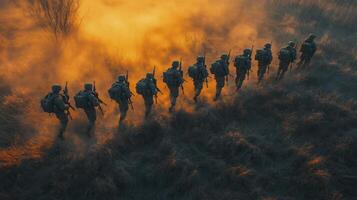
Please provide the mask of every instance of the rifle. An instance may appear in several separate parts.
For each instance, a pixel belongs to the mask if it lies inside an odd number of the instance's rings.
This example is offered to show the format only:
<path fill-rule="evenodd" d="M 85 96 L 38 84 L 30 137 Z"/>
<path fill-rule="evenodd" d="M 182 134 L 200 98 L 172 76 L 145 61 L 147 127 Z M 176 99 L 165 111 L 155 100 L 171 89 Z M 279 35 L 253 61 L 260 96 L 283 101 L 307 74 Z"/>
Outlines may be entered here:
<path fill-rule="evenodd" d="M 65 104 L 67 104 L 68 105 L 70 109 L 75 110 L 75 109 L 71 104 L 69 100 L 70 98 L 68 92 L 68 82 L 66 81 L 65 87 L 63 91 L 65 98 Z"/>
<path fill-rule="evenodd" d="M 292 62 L 291 62 L 290 67 L 290 71 L 291 73 L 295 60 Z M 294 49 L 296 50 L 297 46 L 298 48 L 298 43 L 300 42 L 296 42 Z M 294 59 L 296 59 L 296 55 L 295 53 L 295 58 Z"/>
<path fill-rule="evenodd" d="M 97 99 L 99 102 L 99 103 L 98 107 L 102 114 L 103 116 L 104 114 L 104 112 L 102 106 L 101 108 L 101 104 L 106 105 L 104 106 L 108 105 L 102 101 L 99 97 L 99 95 L 96 91 L 96 85 L 94 80 L 93 83 L 93 91 L 94 95 Z"/>
<path fill-rule="evenodd" d="M 250 55 L 248 57 L 251 61 L 252 59 L 252 55 L 254 50 L 254 46 L 253 44 L 251 48 Z M 250 76 L 251 68 L 249 68 L 247 72 L 247 80 L 249 80 Z"/>
<path fill-rule="evenodd" d="M 68 82 L 66 81 L 65 87 L 63 91 L 64 95 L 64 98 L 63 98 L 65 105 L 66 103 L 69 107 L 69 108 L 65 110 L 67 111 L 65 111 L 68 117 L 72 120 L 73 120 L 73 118 L 71 114 L 70 109 L 75 110 L 75 109 L 71 104 L 69 100 L 70 98 L 68 92 Z"/>
<path fill-rule="evenodd" d="M 229 62 L 231 54 L 231 50 L 230 48 L 226 62 L 227 66 L 227 70 L 226 68 L 227 72 L 226 80 L 228 86 L 229 83 L 229 76 L 228 78 L 229 74 Z"/>
<path fill-rule="evenodd" d="M 157 91 L 161 94 L 163 94 L 161 90 L 158 88 L 156 78 L 155 80 L 156 66 L 154 66 L 153 73 L 152 72 L 153 76 L 153 81 Z"/>
<path fill-rule="evenodd" d="M 134 95 L 130 90 L 129 75 L 128 70 L 127 70 L 125 78 L 125 81 L 129 90 L 131 96 L 132 94 L 134 97 Z M 131 97 L 128 98 L 128 102 L 130 105 L 132 110 L 134 110 L 133 103 L 131 99 Z"/>
<path fill-rule="evenodd" d="M 203 58 L 204 57 L 203 61 L 203 65 L 206 69 L 207 68 L 206 63 L 206 53 L 204 50 L 204 54 Z M 206 86 L 208 89 L 208 77 L 205 78 Z"/>
<path fill-rule="evenodd" d="M 181 78 L 183 79 L 182 62 L 182 58 L 180 58 L 179 66 L 179 70 L 180 72 L 182 77 Z M 183 82 L 184 82 L 183 80 L 180 86 L 182 90 L 183 95 L 184 95 L 184 91 Z"/>

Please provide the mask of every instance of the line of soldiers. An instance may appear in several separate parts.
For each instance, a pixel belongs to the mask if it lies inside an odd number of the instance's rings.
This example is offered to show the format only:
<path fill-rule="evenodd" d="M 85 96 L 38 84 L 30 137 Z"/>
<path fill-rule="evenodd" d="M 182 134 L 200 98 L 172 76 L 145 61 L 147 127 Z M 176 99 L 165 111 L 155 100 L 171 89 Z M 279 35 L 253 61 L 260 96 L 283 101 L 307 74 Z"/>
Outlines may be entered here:
<path fill-rule="evenodd" d="M 61 123 L 58 136 L 62 139 L 70 117 L 70 109 L 75 110 L 75 108 L 70 104 L 67 85 L 67 82 L 61 94 L 62 88 L 60 85 L 52 85 L 52 91 L 41 100 L 41 106 L 44 112 L 50 113 L 54 113 Z M 101 104 L 106 105 L 99 97 L 94 84 L 88 83 L 84 84 L 84 90 L 77 93 L 74 97 L 76 108 L 83 109 L 89 121 L 86 132 L 90 137 L 97 118 L 96 107 L 104 114 Z M 129 109 L 129 104 L 133 111 L 134 109 L 131 97 L 135 94 L 131 93 L 128 72 L 124 75 L 120 75 L 117 80 L 108 91 L 109 97 L 119 105 L 120 115 L 119 125 L 123 123 Z M 168 112 L 174 112 L 177 100 L 181 89 L 184 95 L 184 74 L 182 68 L 182 61 L 173 61 L 172 65 L 168 70 L 163 73 L 163 81 L 167 86 L 170 92 L 170 99 L 171 105 Z M 158 93 L 162 93 L 158 87 L 155 75 L 156 68 L 154 67 L 153 73 L 147 73 L 146 77 L 138 81 L 135 88 L 137 94 L 141 95 L 145 103 L 145 118 L 149 118 L 155 99 L 156 103 Z M 231 75 L 229 69 L 231 51 L 227 54 L 224 54 L 216 61 L 211 64 L 210 72 L 213 74 L 216 82 L 216 93 L 214 99 L 215 101 L 219 99 L 223 88 Z M 205 83 L 208 88 L 209 73 L 205 61 L 205 56 L 199 56 L 196 63 L 188 68 L 188 75 L 193 81 L 195 91 L 193 101 L 197 102 Z M 237 92 L 241 88 L 245 79 L 249 79 L 254 46 L 250 49 L 245 49 L 242 54 L 237 56 L 233 61 L 236 69 L 236 74 L 235 80 Z M 276 80 L 281 80 L 290 67 L 290 71 L 297 57 L 297 43 L 290 41 L 287 47 L 280 48 L 279 55 L 279 65 L 276 77 Z M 273 44 L 269 43 L 262 48 L 256 51 L 255 59 L 258 63 L 258 68 L 257 75 L 259 84 L 263 80 L 266 73 L 269 73 L 271 64 L 273 59 L 273 55 L 271 49 Z M 303 43 L 300 48 L 301 56 L 297 67 L 303 67 L 309 64 L 316 51 L 315 35 L 311 34 Z"/>

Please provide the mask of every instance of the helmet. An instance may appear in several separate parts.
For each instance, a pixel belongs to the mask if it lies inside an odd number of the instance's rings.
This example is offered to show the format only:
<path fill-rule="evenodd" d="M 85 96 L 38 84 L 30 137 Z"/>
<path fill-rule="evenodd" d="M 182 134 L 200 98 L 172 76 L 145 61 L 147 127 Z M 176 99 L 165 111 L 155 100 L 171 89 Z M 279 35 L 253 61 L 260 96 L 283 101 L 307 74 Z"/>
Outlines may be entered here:
<path fill-rule="evenodd" d="M 270 49 L 272 45 L 269 43 L 268 43 L 264 45 L 264 47 Z"/>
<path fill-rule="evenodd" d="M 123 75 L 119 75 L 117 79 L 119 82 L 122 82 L 126 80 L 126 77 Z"/>
<path fill-rule="evenodd" d="M 180 63 L 179 61 L 173 61 L 172 63 L 172 67 L 177 68 L 179 67 Z"/>
<path fill-rule="evenodd" d="M 222 54 L 220 58 L 223 60 L 227 60 L 228 59 L 228 55 L 226 54 Z"/>
<path fill-rule="evenodd" d="M 243 53 L 245 54 L 243 55 L 250 55 L 251 54 L 251 50 L 249 49 L 244 49 Z"/>
<path fill-rule="evenodd" d="M 88 90 L 92 91 L 93 89 L 93 85 L 90 83 L 85 83 L 84 85 L 84 89 L 87 90 Z"/>
<path fill-rule="evenodd" d="M 202 62 L 206 59 L 205 58 L 204 56 L 198 56 L 196 60 L 198 61 L 196 62 Z"/>
<path fill-rule="evenodd" d="M 295 42 L 291 41 L 289 41 L 288 44 L 290 47 L 295 47 Z"/>
<path fill-rule="evenodd" d="M 308 38 L 312 40 L 316 38 L 316 35 L 312 33 L 313 34 L 310 34 Z"/>
<path fill-rule="evenodd" d="M 152 73 L 147 73 L 146 78 L 149 79 L 153 79 L 154 77 Z"/>
<path fill-rule="evenodd" d="M 59 84 L 56 84 L 52 85 L 52 92 L 55 93 L 59 93 L 62 89 L 62 88 Z"/>

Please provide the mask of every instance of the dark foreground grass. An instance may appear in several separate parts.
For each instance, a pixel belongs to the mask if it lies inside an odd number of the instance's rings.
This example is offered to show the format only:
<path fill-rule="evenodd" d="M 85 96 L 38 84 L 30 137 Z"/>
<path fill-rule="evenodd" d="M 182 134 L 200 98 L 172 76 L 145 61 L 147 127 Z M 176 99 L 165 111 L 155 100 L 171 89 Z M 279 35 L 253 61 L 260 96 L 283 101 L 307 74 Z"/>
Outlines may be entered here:
<path fill-rule="evenodd" d="M 49 150 L 43 160 L 25 161 L 17 167 L 2 170 L 0 187 L 3 199 L 58 199 L 241 199 L 353 199 L 357 194 L 355 190 L 357 186 L 357 164 L 355 159 L 357 155 L 357 116 L 355 102 L 341 104 L 341 99 L 306 89 L 304 80 L 295 85 L 295 92 L 288 89 L 292 81 L 288 80 L 279 85 L 268 86 L 261 89 L 243 91 L 233 103 L 193 114 L 180 111 L 170 118 L 159 121 L 147 122 L 140 126 L 120 130 L 112 141 L 99 149 L 90 150 L 80 158 L 72 156 L 70 152 L 63 151 L 64 144 L 59 143 Z"/>

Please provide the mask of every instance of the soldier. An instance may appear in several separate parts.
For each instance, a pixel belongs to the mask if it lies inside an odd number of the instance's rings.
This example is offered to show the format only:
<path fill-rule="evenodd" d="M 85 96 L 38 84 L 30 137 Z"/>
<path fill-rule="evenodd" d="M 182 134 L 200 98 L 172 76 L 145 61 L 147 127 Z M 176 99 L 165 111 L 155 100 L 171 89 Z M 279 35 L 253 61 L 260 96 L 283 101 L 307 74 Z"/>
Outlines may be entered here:
<path fill-rule="evenodd" d="M 273 46 L 269 43 L 268 43 L 266 44 L 265 44 L 263 49 L 258 49 L 256 52 L 255 60 L 259 61 L 258 62 L 258 69 L 257 73 L 258 79 L 258 83 L 260 83 L 264 78 L 264 76 L 267 70 L 269 71 L 269 68 L 271 63 L 273 59 L 271 48 Z"/>
<path fill-rule="evenodd" d="M 316 35 L 312 34 L 310 34 L 308 38 L 305 40 L 300 49 L 301 55 L 300 60 L 298 64 L 299 67 L 303 67 L 309 64 L 317 49 L 316 44 L 314 41 L 314 40 L 316 37 Z"/>
<path fill-rule="evenodd" d="M 108 91 L 110 98 L 114 100 L 118 103 L 120 112 L 120 117 L 119 124 L 120 124 L 125 120 L 129 107 L 129 103 L 131 106 L 133 110 L 132 100 L 131 102 L 132 93 L 129 88 L 128 73 L 125 77 L 125 75 L 120 75 L 117 80 Z"/>
<path fill-rule="evenodd" d="M 170 97 L 171 105 L 169 109 L 169 112 L 173 112 L 175 108 L 177 98 L 179 95 L 179 90 L 180 86 L 183 90 L 183 81 L 184 83 L 183 76 L 183 72 L 181 68 L 181 62 L 177 61 L 173 61 L 172 66 L 172 67 L 167 70 L 167 71 L 163 73 L 163 82 L 166 83 L 166 84 L 170 91 Z M 179 68 L 180 66 L 180 70 Z"/>
<path fill-rule="evenodd" d="M 214 100 L 215 101 L 217 101 L 221 94 L 221 92 L 224 86 L 226 81 L 228 82 L 229 68 L 229 58 L 230 56 L 226 54 L 223 54 L 220 59 L 221 60 L 218 60 L 211 65 L 210 72 L 215 75 L 214 76 L 216 81 L 216 94 Z"/>
<path fill-rule="evenodd" d="M 87 84 L 84 84 L 84 90 L 77 93 L 74 98 L 75 100 L 76 107 L 84 110 L 88 119 L 88 124 L 86 132 L 91 137 L 91 133 L 95 125 L 95 122 L 97 118 L 96 107 L 100 107 L 100 100 L 99 100 L 96 92 L 94 91 L 93 84 L 89 83 L 85 83 Z"/>
<path fill-rule="evenodd" d="M 140 80 L 136 85 L 136 92 L 143 97 L 145 104 L 145 119 L 146 117 L 147 119 L 151 112 L 153 104 L 154 104 L 154 97 L 157 98 L 158 89 L 156 84 L 156 80 L 154 77 L 153 73 L 148 73 L 146 76 L 146 78 Z"/>
<path fill-rule="evenodd" d="M 69 109 L 70 107 L 69 102 L 69 98 L 65 95 L 60 93 L 62 89 L 60 85 L 53 85 L 52 88 L 52 92 L 46 95 L 46 97 L 41 100 L 41 106 L 44 112 L 50 113 L 54 113 L 60 122 L 60 127 L 58 136 L 60 139 L 64 139 L 63 135 L 66 129 L 69 120 L 68 119 L 69 114 L 70 116 Z"/>
<path fill-rule="evenodd" d="M 251 49 L 245 49 L 243 52 L 243 54 L 236 57 L 235 60 L 234 65 L 236 68 L 236 83 L 237 91 L 241 88 L 245 79 L 251 68 L 251 53 L 252 53 Z"/>
<path fill-rule="evenodd" d="M 197 58 L 197 62 L 193 66 L 189 67 L 188 72 L 189 76 L 193 79 L 195 91 L 194 101 L 197 103 L 197 99 L 201 92 L 202 91 L 204 82 L 206 81 L 206 85 L 208 88 L 208 72 L 206 68 L 207 68 L 205 64 L 205 58 L 204 56 L 200 56 Z"/>
<path fill-rule="evenodd" d="M 291 64 L 296 60 L 296 55 L 295 42 L 291 41 L 288 44 L 288 46 L 281 49 L 280 48 L 279 55 L 279 68 L 278 68 L 276 80 L 281 80 Z"/>

